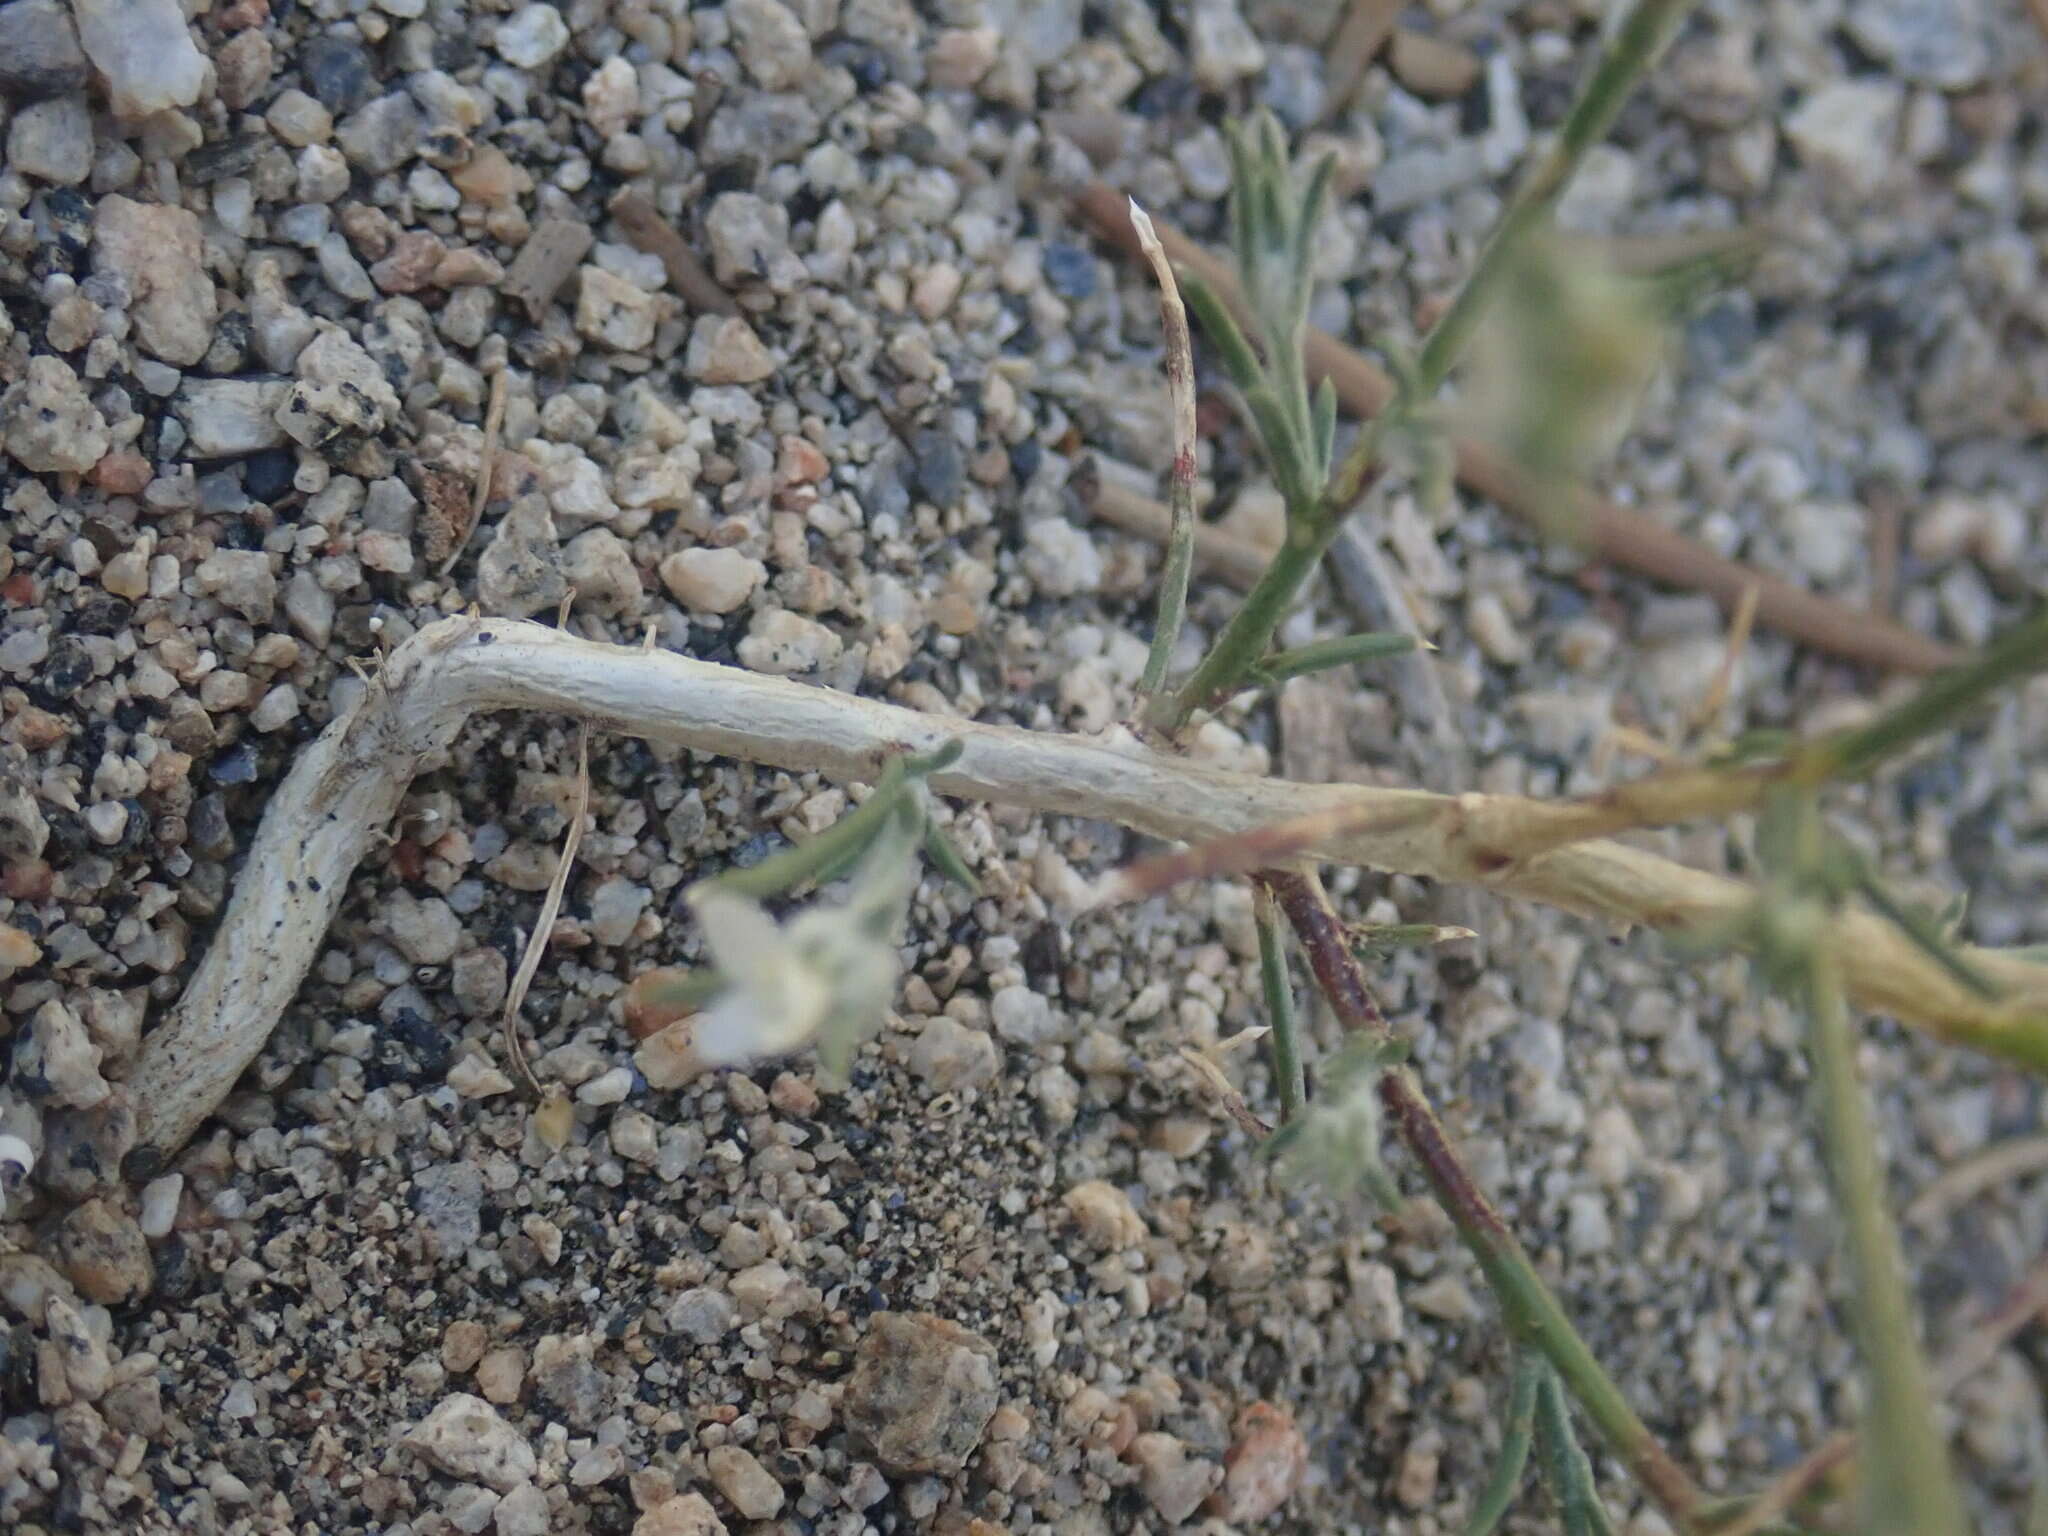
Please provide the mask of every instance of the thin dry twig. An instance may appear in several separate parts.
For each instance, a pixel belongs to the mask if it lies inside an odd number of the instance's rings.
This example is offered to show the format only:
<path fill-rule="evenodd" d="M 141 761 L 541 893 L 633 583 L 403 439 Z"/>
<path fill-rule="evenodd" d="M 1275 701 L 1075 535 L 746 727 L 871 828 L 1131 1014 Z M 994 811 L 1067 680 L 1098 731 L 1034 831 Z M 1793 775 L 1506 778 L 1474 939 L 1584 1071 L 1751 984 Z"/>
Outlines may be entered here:
<path fill-rule="evenodd" d="M 1115 479 L 1100 472 L 1092 460 L 1085 462 L 1069 482 L 1084 509 L 1092 516 L 1123 531 L 1163 545 L 1169 541 L 1172 529 L 1171 509 L 1153 499 L 1138 494 Z M 1272 560 L 1272 548 L 1241 538 L 1212 524 L 1197 520 L 1193 528 L 1194 565 L 1241 589 L 1252 587 Z"/>
<path fill-rule="evenodd" d="M 578 729 L 577 794 L 558 862 L 519 965 L 508 988 L 502 1023 L 507 1054 L 521 1080 L 536 1102 L 544 1100 L 546 1094 L 533 1069 L 519 1027 L 519 1013 L 547 946 L 565 893 L 588 814 L 591 786 L 588 760 L 591 730 L 587 723 Z"/>
<path fill-rule="evenodd" d="M 1271 1127 L 1251 1110 L 1244 1098 L 1211 1055 L 1189 1046 L 1179 1046 L 1178 1054 L 1232 1122 L 1256 1143 L 1262 1141 L 1271 1134 Z"/>
<path fill-rule="evenodd" d="M 2048 1169 L 2048 1134 L 2008 1139 L 1946 1169 L 1921 1190 L 1906 1207 L 1902 1218 L 1907 1225 L 1930 1226 L 1955 1207 L 1969 1201 L 1986 1190 Z"/>
<path fill-rule="evenodd" d="M 489 501 L 509 392 L 509 370 L 501 368 L 492 378 L 485 419 L 477 472 L 466 520 L 436 572 L 437 577 L 445 577 L 457 562 L 480 523 Z"/>
<path fill-rule="evenodd" d="M 1182 629 L 1195 542 L 1194 494 L 1197 430 L 1192 344 L 1186 314 L 1173 271 L 1146 211 L 1130 199 L 1128 213 L 1143 252 L 1157 278 L 1164 347 L 1164 370 L 1172 413 L 1174 450 L 1170 473 L 1170 520 L 1165 568 L 1161 577 L 1156 631 L 1139 686 L 1139 707 L 1145 710 L 1162 687 Z"/>
<path fill-rule="evenodd" d="M 612 199 L 607 210 L 634 247 L 659 259 L 676 293 L 695 310 L 726 315 L 739 314 L 739 304 L 720 284 L 684 238 L 643 194 L 627 189 Z"/>
<path fill-rule="evenodd" d="M 1585 492 L 1569 513 L 1600 558 L 1677 589 L 1704 591 L 1731 610 L 1753 584 L 1758 590 L 1757 622 L 1842 658 L 1909 672 L 1935 671 L 1956 659 L 1951 649 L 1876 614 L 1849 607 L 1722 556 L 1647 515 Z M 1378 414 L 1394 396 L 1394 383 L 1370 361 L 1324 333 L 1311 328 L 1304 345 L 1304 363 L 1311 380 L 1332 379 L 1346 413 L 1360 420 Z M 1456 442 L 1458 476 L 1465 485 L 1521 519 L 1543 526 L 1561 514 L 1555 496 L 1539 496 L 1523 474 L 1503 456 L 1472 440 Z M 1246 324 L 1250 314 L 1231 268 L 1170 226 L 1156 221 L 1159 238 L 1176 266 L 1203 279 Z M 1105 238 L 1135 257 L 1139 249 L 1119 192 L 1101 183 L 1092 183 L 1077 196 L 1078 208 Z"/>
<path fill-rule="evenodd" d="M 1350 0 L 1326 44 L 1326 94 L 1319 123 L 1327 123 L 1343 112 L 1350 104 L 1368 67 L 1392 34 L 1404 0 Z"/>
<path fill-rule="evenodd" d="M 1760 586 L 1752 583 L 1744 592 L 1736 605 L 1721 658 L 1707 688 L 1690 713 L 1687 725 L 1694 732 L 1708 729 L 1719 716 L 1727 700 L 1737 668 L 1748 646 L 1761 594 Z"/>
<path fill-rule="evenodd" d="M 535 223 L 500 284 L 500 291 L 522 302 L 534 324 L 540 324 L 555 296 L 595 243 L 595 234 L 578 218 L 548 217 Z"/>

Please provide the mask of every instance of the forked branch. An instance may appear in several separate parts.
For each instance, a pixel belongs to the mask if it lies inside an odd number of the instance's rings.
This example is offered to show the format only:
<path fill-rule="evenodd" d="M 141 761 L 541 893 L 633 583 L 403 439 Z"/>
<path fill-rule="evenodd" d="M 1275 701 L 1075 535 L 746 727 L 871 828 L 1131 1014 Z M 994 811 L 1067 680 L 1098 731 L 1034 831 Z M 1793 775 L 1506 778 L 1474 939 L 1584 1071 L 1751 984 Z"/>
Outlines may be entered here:
<path fill-rule="evenodd" d="M 592 643 L 531 622 L 456 617 L 432 624 L 392 651 L 373 685 L 307 749 L 273 798 L 212 944 L 170 1016 L 146 1037 L 132 1084 L 142 1119 L 131 1175 L 157 1168 L 225 1097 L 296 993 L 344 896 L 347 879 L 397 812 L 410 780 L 445 752 L 472 713 L 515 708 L 557 713 L 606 731 L 844 780 L 873 781 L 889 756 L 963 743 L 960 759 L 928 780 L 934 793 L 1115 822 L 1157 838 L 1203 843 L 1253 832 L 1309 810 L 1330 820 L 1299 856 L 1491 888 L 1584 914 L 1683 935 L 1713 934 L 1751 909 L 1750 886 L 1614 842 L 1591 840 L 1530 859 L 1480 860 L 1465 830 L 1475 817 L 1509 829 L 1540 801 L 1346 785 L 1306 785 L 1227 772 L 1148 750 L 1126 734 L 1100 740 L 961 721 L 666 653 Z M 1851 984 L 1855 1004 L 2015 1060 L 2048 1067 L 2048 968 L 1996 951 L 1960 951 L 2001 993 L 1995 1000 L 1976 995 L 1874 913 L 1848 911 L 1838 920 L 1841 951 L 1858 956 Z"/>

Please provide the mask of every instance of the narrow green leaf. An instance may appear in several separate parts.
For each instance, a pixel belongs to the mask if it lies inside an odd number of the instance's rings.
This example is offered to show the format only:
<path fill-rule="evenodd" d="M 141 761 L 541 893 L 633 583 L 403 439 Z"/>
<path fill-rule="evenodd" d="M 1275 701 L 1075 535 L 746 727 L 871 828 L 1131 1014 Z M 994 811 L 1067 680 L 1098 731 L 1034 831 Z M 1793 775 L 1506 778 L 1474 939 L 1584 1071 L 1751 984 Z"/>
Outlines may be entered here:
<path fill-rule="evenodd" d="M 1956 950 L 1939 919 L 1893 896 L 1865 865 L 1860 868 L 1857 886 L 1863 898 L 1917 947 L 1940 965 L 1961 985 L 1983 998 L 1994 999 L 2001 995 L 1998 988 Z"/>
<path fill-rule="evenodd" d="M 1539 1354 L 1524 1351 L 1517 1356 L 1500 1454 L 1492 1473 L 1464 1529 L 1463 1536 L 1490 1536 L 1514 1501 L 1523 1480 L 1530 1451 L 1533 1425 L 1540 1384 L 1550 1369 Z"/>
<path fill-rule="evenodd" d="M 924 825 L 923 844 L 926 855 L 942 876 L 962 886 L 972 894 L 979 895 L 981 890 L 978 880 L 957 847 L 938 824 L 927 814 Z"/>
<path fill-rule="evenodd" d="M 1242 275 L 1248 274 L 1256 260 L 1255 237 L 1255 205 L 1257 177 L 1253 169 L 1250 149 L 1240 124 L 1232 121 L 1225 124 L 1224 133 L 1232 168 L 1232 183 L 1228 201 L 1228 213 L 1231 227 L 1233 251 Z"/>
<path fill-rule="evenodd" d="M 1300 202 L 1294 234 L 1294 275 L 1298 290 L 1305 300 L 1312 285 L 1311 271 L 1314 254 L 1314 238 L 1324 211 L 1335 166 L 1335 155 L 1328 153 L 1319 159 L 1312 169 Z"/>
<path fill-rule="evenodd" d="M 1289 159 L 1285 132 L 1276 115 L 1267 109 L 1260 109 L 1256 115 L 1257 128 L 1261 138 L 1261 148 L 1269 170 L 1278 169 L 1283 171 L 1287 168 Z"/>
<path fill-rule="evenodd" d="M 629 984 L 629 1001 L 632 1006 L 645 1011 L 680 1015 L 700 1008 L 728 985 L 727 979 L 715 970 L 707 967 L 687 969 L 644 971 Z"/>
<path fill-rule="evenodd" d="M 1795 760 L 1796 777 L 1804 784 L 1831 778 L 1863 778 L 1882 762 L 1929 735 L 1955 725 L 1999 689 L 2048 668 L 2048 605 L 2044 607 L 1999 634 L 1976 656 L 1929 679 L 1910 699 L 1868 723 L 1823 737 L 1797 753 Z"/>
<path fill-rule="evenodd" d="M 1376 660 L 1409 653 L 1419 648 L 1415 637 L 1394 633 L 1364 633 L 1315 642 L 1275 654 L 1262 662 L 1256 670 L 1260 680 L 1270 685 L 1295 677 L 1354 663 Z"/>
<path fill-rule="evenodd" d="M 1314 396 L 1312 413 L 1314 448 L 1319 486 L 1326 485 L 1334 463 L 1334 445 L 1338 399 L 1332 379 L 1325 375 Z"/>
<path fill-rule="evenodd" d="M 889 760 L 867 801 L 822 832 L 751 867 L 728 870 L 704 883 L 756 900 L 782 895 L 809 881 L 824 883 L 859 858 L 882 830 L 909 786 L 904 759 L 898 756 Z"/>
<path fill-rule="evenodd" d="M 1269 1038 L 1273 1070 L 1281 1106 L 1282 1127 L 1296 1123 L 1305 1104 L 1305 1082 L 1300 1051 L 1292 988 L 1285 948 L 1282 918 L 1271 895 L 1262 884 L 1255 887 L 1255 902 L 1263 994 L 1271 1030 Z"/>
<path fill-rule="evenodd" d="M 1598 1496 L 1592 1467 L 1571 1423 L 1569 1404 L 1561 1378 L 1547 1364 L 1540 1374 L 1534 1415 L 1537 1444 L 1544 1471 L 1560 1506 L 1561 1525 L 1564 1536 L 1614 1536 L 1614 1527 Z"/>
<path fill-rule="evenodd" d="M 1291 255 L 1290 227 L 1286 200 L 1290 190 L 1284 172 L 1276 175 L 1271 168 L 1262 167 L 1254 186 L 1256 201 L 1256 227 L 1254 233 L 1259 257 L 1263 264 L 1276 255 Z M 1262 296 L 1259 290 L 1247 290 L 1255 307 L 1259 307 Z"/>
<path fill-rule="evenodd" d="M 1337 170 L 1337 157 L 1327 153 L 1309 169 L 1309 184 L 1300 197 L 1300 220 L 1294 232 L 1294 241 L 1300 248 L 1303 270 L 1307 270 L 1309 256 L 1315 255 L 1315 232 L 1323 220 L 1323 209 L 1329 205 L 1329 183 Z"/>
<path fill-rule="evenodd" d="M 1696 309 L 1708 297 L 1738 285 L 1755 268 L 1767 248 L 1764 238 L 1755 231 L 1737 230 L 1728 232 L 1699 249 L 1649 270 L 1628 273 L 1626 281 L 1641 285 L 1653 307 L 1664 316 L 1675 320 Z"/>
<path fill-rule="evenodd" d="M 903 758 L 904 772 L 911 780 L 919 780 L 952 767 L 964 754 L 967 745 L 962 738 L 952 738 L 929 754 L 907 756 Z"/>
<path fill-rule="evenodd" d="M 1304 444 L 1299 441 L 1280 397 L 1268 386 L 1262 384 L 1244 395 L 1245 404 L 1261 437 L 1265 458 L 1291 516 L 1299 508 L 1311 505 L 1310 479 Z"/>
<path fill-rule="evenodd" d="M 1229 309 L 1210 286 L 1191 272 L 1176 271 L 1184 299 L 1193 311 L 1204 333 L 1216 349 L 1233 383 L 1241 393 L 1247 394 L 1263 385 L 1264 371 L 1255 352 Z"/>

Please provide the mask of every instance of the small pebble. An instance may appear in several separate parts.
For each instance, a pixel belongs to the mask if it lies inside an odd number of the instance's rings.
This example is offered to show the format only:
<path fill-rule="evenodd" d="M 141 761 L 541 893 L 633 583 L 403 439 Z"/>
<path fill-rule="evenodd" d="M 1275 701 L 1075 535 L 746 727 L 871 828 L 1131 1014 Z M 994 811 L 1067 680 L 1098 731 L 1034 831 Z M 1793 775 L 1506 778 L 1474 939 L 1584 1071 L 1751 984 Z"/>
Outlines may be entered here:
<path fill-rule="evenodd" d="M 500 1499 L 494 1511 L 494 1529 L 497 1536 L 548 1536 L 553 1526 L 553 1515 L 545 1494 L 534 1482 L 522 1481 Z"/>
<path fill-rule="evenodd" d="M 1238 1527 L 1254 1525 L 1277 1513 L 1301 1485 L 1308 1470 L 1308 1445 L 1287 1408 L 1260 1400 L 1243 1409 L 1234 1423 L 1232 1444 L 1224 1457 L 1223 1484 L 1210 1501 L 1210 1512 Z"/>
<path fill-rule="evenodd" d="M 72 1209 L 57 1227 L 48 1249 L 66 1276 L 86 1299 L 112 1307 L 143 1298 L 155 1282 L 155 1273 L 145 1236 L 134 1220 L 102 1199 L 94 1198 Z"/>
<path fill-rule="evenodd" d="M 399 1442 L 442 1472 L 505 1492 L 534 1477 L 539 1465 L 530 1444 L 485 1401 L 463 1392 L 446 1397 Z"/>
<path fill-rule="evenodd" d="M 743 1519 L 754 1520 L 772 1520 L 784 1504 L 784 1493 L 778 1482 L 750 1452 L 739 1446 L 725 1445 L 712 1448 L 706 1455 L 707 1474 L 714 1486 Z"/>
<path fill-rule="evenodd" d="M 1155 1512 L 1169 1525 L 1177 1525 L 1190 1519 L 1223 1480 L 1223 1471 L 1217 1465 L 1193 1454 L 1183 1441 L 1165 1432 L 1153 1431 L 1136 1435 L 1124 1457 L 1139 1469 L 1139 1487 Z"/>
<path fill-rule="evenodd" d="M 727 1536 L 727 1529 L 702 1494 L 686 1493 L 668 1499 L 642 1514 L 634 1524 L 632 1536 Z"/>
<path fill-rule="evenodd" d="M 810 672 L 838 658 L 844 645 L 825 625 L 785 609 L 771 609 L 756 618 L 747 636 L 736 648 L 741 664 L 754 671 L 785 675 Z"/>
<path fill-rule="evenodd" d="M 569 32 L 560 12 L 553 5 L 536 3 L 524 6 L 499 24 L 494 42 L 495 50 L 509 63 L 521 69 L 538 69 L 554 58 L 568 42 Z"/>
<path fill-rule="evenodd" d="M 375 86 L 375 78 L 369 55 L 360 42 L 340 31 L 321 31 L 307 37 L 297 50 L 297 61 L 306 86 L 312 96 L 333 115 L 348 115 L 367 102 Z M 318 142 L 325 134 L 309 135 L 304 142 Z"/>
<path fill-rule="evenodd" d="M 957 1324 L 932 1315 L 879 1312 L 871 1316 L 855 1354 L 854 1369 L 842 1396 L 841 1413 L 848 1430 L 884 1470 L 900 1475 L 957 1473 L 977 1446 L 998 1404 L 993 1346 Z"/>
<path fill-rule="evenodd" d="M 1076 1185 L 1061 1200 L 1083 1238 L 1098 1251 L 1114 1252 L 1137 1246 L 1150 1234 L 1145 1223 L 1124 1193 L 1105 1181 L 1092 1180 Z"/>
<path fill-rule="evenodd" d="M 69 93 L 20 108 L 7 128 L 6 151 L 9 166 L 24 175 L 57 185 L 70 186 L 86 180 L 93 164 L 93 141 L 89 108 L 83 95 Z"/>
<path fill-rule="evenodd" d="M 0 96 L 18 102 L 35 102 L 82 89 L 88 82 L 87 62 L 69 12 L 58 0 L 17 0 L 0 8 Z"/>
<path fill-rule="evenodd" d="M 613 1068 L 588 1081 L 576 1090 L 576 1101 L 588 1106 L 598 1107 L 621 1103 L 633 1090 L 634 1074 L 631 1068 L 621 1066 Z"/>
<path fill-rule="evenodd" d="M 107 83 L 111 108 L 125 118 L 136 119 L 197 102 L 208 76 L 207 63 L 196 48 L 178 0 L 71 0 L 83 51 Z"/>

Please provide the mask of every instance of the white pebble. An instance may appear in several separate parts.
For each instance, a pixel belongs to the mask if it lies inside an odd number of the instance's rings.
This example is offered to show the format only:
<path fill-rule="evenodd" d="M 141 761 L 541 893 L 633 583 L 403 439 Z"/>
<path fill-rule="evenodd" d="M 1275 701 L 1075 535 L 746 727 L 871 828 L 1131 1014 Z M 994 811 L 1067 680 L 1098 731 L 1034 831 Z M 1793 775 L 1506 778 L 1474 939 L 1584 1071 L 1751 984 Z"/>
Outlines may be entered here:
<path fill-rule="evenodd" d="M 633 1071 L 629 1068 L 621 1066 L 611 1069 L 583 1084 L 577 1091 L 577 1101 L 590 1106 L 601 1106 L 621 1103 L 630 1093 L 633 1086 Z"/>
<path fill-rule="evenodd" d="M 145 1237 L 158 1240 L 168 1235 L 173 1228 L 179 1202 L 183 1192 L 184 1176 L 179 1173 L 171 1173 L 151 1181 L 142 1191 L 138 1224 Z"/>
<path fill-rule="evenodd" d="M 494 46 L 496 50 L 507 62 L 524 69 L 535 69 L 553 59 L 569 41 L 569 31 L 560 13 L 554 5 L 537 3 L 526 6 L 499 25 Z"/>

